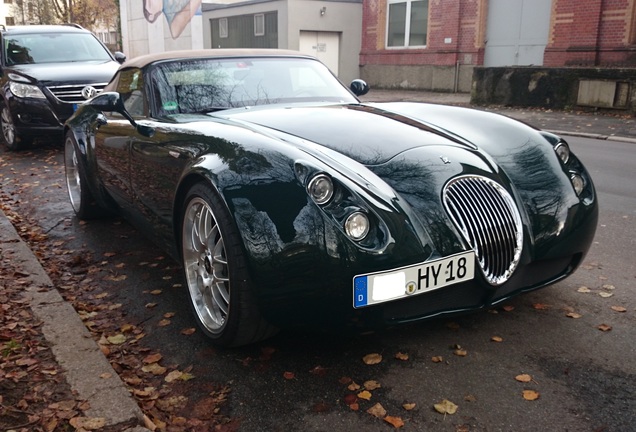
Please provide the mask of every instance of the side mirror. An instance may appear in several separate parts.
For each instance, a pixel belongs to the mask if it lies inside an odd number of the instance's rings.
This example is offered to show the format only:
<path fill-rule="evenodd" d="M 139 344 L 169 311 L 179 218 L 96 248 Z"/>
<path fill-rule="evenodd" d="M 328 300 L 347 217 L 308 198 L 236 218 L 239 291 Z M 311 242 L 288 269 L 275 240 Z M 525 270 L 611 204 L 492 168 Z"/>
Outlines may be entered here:
<path fill-rule="evenodd" d="M 115 59 L 118 63 L 123 64 L 127 58 L 125 54 L 119 51 L 118 51 L 114 53 L 114 55 Z"/>
<path fill-rule="evenodd" d="M 361 96 L 367 94 L 370 89 L 369 85 L 363 80 L 359 79 L 355 79 L 351 82 L 350 86 L 350 90 L 357 96 Z"/>
<path fill-rule="evenodd" d="M 154 136 L 154 128 L 147 126 L 138 124 L 132 117 L 125 107 L 119 93 L 115 92 L 104 92 L 84 103 L 100 112 L 106 111 L 107 112 L 117 112 L 130 122 L 131 125 L 136 128 L 139 134 L 148 137 Z"/>
<path fill-rule="evenodd" d="M 115 92 L 103 92 L 84 103 L 99 111 L 105 111 L 109 112 L 113 111 L 121 113 L 121 111 L 125 109 L 119 93 Z"/>

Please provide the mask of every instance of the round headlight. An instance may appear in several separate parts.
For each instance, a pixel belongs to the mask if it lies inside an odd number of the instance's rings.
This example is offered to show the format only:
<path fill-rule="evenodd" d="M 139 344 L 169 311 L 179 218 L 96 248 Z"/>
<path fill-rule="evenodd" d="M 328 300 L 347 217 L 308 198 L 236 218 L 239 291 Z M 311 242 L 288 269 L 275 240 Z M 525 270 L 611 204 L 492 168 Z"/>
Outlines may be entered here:
<path fill-rule="evenodd" d="M 576 194 L 579 195 L 581 194 L 585 186 L 585 182 L 583 178 L 580 175 L 576 174 L 572 174 L 570 178 L 572 184 Z"/>
<path fill-rule="evenodd" d="M 352 239 L 356 241 L 362 240 L 368 233 L 370 228 L 370 224 L 367 215 L 361 212 L 353 212 L 346 220 L 344 226 L 346 234 Z"/>
<path fill-rule="evenodd" d="M 310 195 L 315 202 L 320 205 L 325 204 L 330 201 L 334 193 L 334 186 L 331 178 L 324 174 L 319 174 L 312 178 L 309 183 L 307 188 Z"/>
<path fill-rule="evenodd" d="M 561 141 L 553 148 L 560 159 L 564 164 L 567 163 L 570 157 L 570 150 L 568 144 L 563 141 Z"/>

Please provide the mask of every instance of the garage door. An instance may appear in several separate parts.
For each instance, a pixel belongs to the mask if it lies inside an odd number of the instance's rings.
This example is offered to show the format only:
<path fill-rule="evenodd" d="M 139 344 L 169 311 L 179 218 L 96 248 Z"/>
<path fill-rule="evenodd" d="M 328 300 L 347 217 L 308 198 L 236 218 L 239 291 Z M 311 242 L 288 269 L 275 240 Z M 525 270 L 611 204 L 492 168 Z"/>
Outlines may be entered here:
<path fill-rule="evenodd" d="M 489 0 L 488 12 L 487 31 L 484 65 L 492 67 L 499 66 L 526 65 L 543 65 L 544 51 L 548 41 L 552 0 Z"/>
<path fill-rule="evenodd" d="M 299 51 L 303 53 L 315 56 L 328 66 L 334 74 L 338 75 L 339 57 L 339 50 L 340 34 L 337 32 L 323 32 L 301 31 L 299 41 Z"/>

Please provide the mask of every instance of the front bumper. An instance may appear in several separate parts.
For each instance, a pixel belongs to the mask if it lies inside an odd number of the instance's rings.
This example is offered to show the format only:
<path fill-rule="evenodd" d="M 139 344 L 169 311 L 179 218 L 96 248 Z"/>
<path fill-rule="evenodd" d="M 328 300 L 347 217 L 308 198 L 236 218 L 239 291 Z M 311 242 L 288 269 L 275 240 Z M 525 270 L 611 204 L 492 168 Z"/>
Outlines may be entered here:
<path fill-rule="evenodd" d="M 20 98 L 13 96 L 8 99 L 8 106 L 18 135 L 32 137 L 49 135 L 62 132 L 64 123 L 74 113 L 74 108 L 73 104 L 62 103 L 58 102 L 53 104 L 47 99 Z"/>

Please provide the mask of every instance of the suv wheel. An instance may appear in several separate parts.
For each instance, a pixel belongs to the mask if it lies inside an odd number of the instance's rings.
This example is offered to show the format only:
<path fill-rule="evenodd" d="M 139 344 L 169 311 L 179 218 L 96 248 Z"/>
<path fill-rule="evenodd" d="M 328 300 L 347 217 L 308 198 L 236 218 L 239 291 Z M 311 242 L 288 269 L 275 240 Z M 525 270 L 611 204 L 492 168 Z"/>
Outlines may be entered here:
<path fill-rule="evenodd" d="M 2 137 L 8 149 L 12 151 L 17 151 L 26 147 L 30 144 L 31 140 L 18 135 L 12 119 L 11 113 L 6 105 L 2 105 L 0 113 L 0 126 L 2 130 Z"/>

